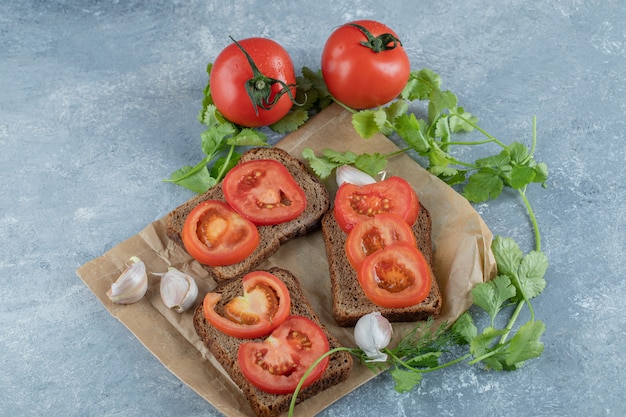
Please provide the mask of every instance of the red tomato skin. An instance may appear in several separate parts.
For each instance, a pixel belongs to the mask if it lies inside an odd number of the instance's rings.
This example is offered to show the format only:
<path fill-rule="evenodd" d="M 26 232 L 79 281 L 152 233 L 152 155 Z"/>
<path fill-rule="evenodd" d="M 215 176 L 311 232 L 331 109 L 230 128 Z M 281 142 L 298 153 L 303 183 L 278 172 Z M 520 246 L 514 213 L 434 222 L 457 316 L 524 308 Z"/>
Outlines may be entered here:
<path fill-rule="evenodd" d="M 413 306 L 425 300 L 429 295 L 432 284 L 432 272 L 422 252 L 415 246 L 406 242 L 397 242 L 376 252 L 365 259 L 360 266 L 357 275 L 358 280 L 363 290 L 370 301 L 378 306 L 386 308 L 401 308 Z M 415 280 L 412 285 L 399 292 L 391 292 L 378 286 L 377 279 L 376 266 L 387 264 L 386 269 L 393 263 L 406 271 L 413 274 Z"/>
<path fill-rule="evenodd" d="M 226 174 L 222 184 L 223 192 L 226 200 L 234 210 L 257 225 L 273 225 L 293 220 L 301 214 L 307 207 L 306 194 L 284 165 L 274 160 L 255 160 L 241 163 L 237 165 Z M 262 201 L 275 203 L 282 198 L 289 200 L 289 205 L 281 206 L 277 204 L 272 204 L 272 209 L 257 203 Z M 251 182 L 245 178 L 250 175 L 257 179 Z M 253 175 L 257 170 L 260 175 Z"/>
<path fill-rule="evenodd" d="M 343 183 L 337 190 L 333 212 L 337 222 L 344 232 L 349 233 L 358 222 L 368 219 L 379 213 L 392 213 L 401 217 L 406 221 L 408 225 L 413 225 L 419 214 L 420 203 L 417 195 L 409 183 L 400 177 L 393 176 L 384 180 L 374 183 L 362 186 L 358 186 L 350 183 Z M 349 198 L 353 196 L 368 195 L 374 196 L 382 205 L 382 198 L 390 198 L 389 207 L 376 207 L 376 211 L 370 214 L 359 213 L 354 208 Z"/>
<path fill-rule="evenodd" d="M 336 100 L 355 109 L 366 109 L 381 106 L 395 99 L 400 93 L 408 81 L 410 73 L 410 64 L 408 56 L 403 46 L 399 45 L 394 49 L 383 51 L 377 53 L 359 43 L 368 39 L 358 28 L 344 24 L 333 32 L 328 39 L 322 52 L 321 67 L 323 77 L 329 91 Z M 351 22 L 367 28 L 374 37 L 388 32 L 398 38 L 396 34 L 387 26 L 379 22 L 371 20 L 360 20 Z"/>
<path fill-rule="evenodd" d="M 238 324 L 222 316 L 215 311 L 215 307 L 222 297 L 222 294 L 210 292 L 206 294 L 203 303 L 203 311 L 205 319 L 212 325 L 222 332 L 236 338 L 245 339 L 251 339 L 263 337 L 268 335 L 288 318 L 290 314 L 291 303 L 291 299 L 289 291 L 284 283 L 278 278 L 266 271 L 254 271 L 245 275 L 242 279 L 242 286 L 245 293 L 258 284 L 267 285 L 275 291 L 280 301 L 279 307 L 273 317 L 262 317 L 258 323 L 253 325 Z"/>
<path fill-rule="evenodd" d="M 213 63 L 210 75 L 210 92 L 216 107 L 229 121 L 244 127 L 258 127 L 271 125 L 284 117 L 289 111 L 293 104 L 288 94 L 284 94 L 273 107 L 269 110 L 259 108 L 257 114 L 245 88 L 245 83 L 253 77 L 253 72 L 246 57 L 236 44 L 232 43 L 225 48 L 217 57 Z M 280 45 L 273 40 L 262 38 L 248 38 L 238 42 L 252 58 L 261 73 L 268 77 L 283 81 L 286 85 L 295 85 L 295 73 L 292 61 L 287 51 Z M 272 88 L 273 96 L 283 88 L 280 84 L 274 84 Z M 293 97 L 295 97 L 296 87 L 290 87 Z"/>
<path fill-rule="evenodd" d="M 412 229 L 401 217 L 390 213 L 382 213 L 366 220 L 361 221 L 354 226 L 348 235 L 346 242 L 346 254 L 349 262 L 356 271 L 368 255 L 372 255 L 371 250 L 380 250 L 398 241 L 406 242 L 415 245 L 416 239 Z"/>
<path fill-rule="evenodd" d="M 231 207 L 221 201 L 213 200 L 207 200 L 197 205 L 186 217 L 182 233 L 183 244 L 188 253 L 199 262 L 211 266 L 221 266 L 234 264 L 242 261 L 250 255 L 256 248 L 260 240 L 258 230 L 254 224 L 234 211 Z M 227 233 L 221 236 L 220 243 L 210 248 L 198 238 L 198 227 L 202 227 L 203 218 L 212 210 L 217 217 L 223 218 L 228 225 L 228 230 L 232 233 Z"/>
<path fill-rule="evenodd" d="M 259 389 L 272 394 L 289 394 L 293 393 L 303 374 L 319 357 L 330 349 L 328 340 L 322 329 L 314 322 L 304 316 L 291 316 L 273 331 L 265 341 L 261 342 L 254 341 L 242 343 L 239 348 L 238 355 L 238 363 L 246 379 Z M 288 360 L 293 357 L 292 364 L 296 366 L 295 370 L 288 376 L 270 373 L 258 364 L 256 354 L 261 352 L 266 359 L 268 353 Z M 292 330 L 295 330 L 301 334 L 305 334 L 313 344 L 309 349 L 297 350 L 286 341 Z M 306 388 L 318 379 L 326 370 L 329 360 L 328 355 L 318 364 L 304 382 L 302 388 Z"/>

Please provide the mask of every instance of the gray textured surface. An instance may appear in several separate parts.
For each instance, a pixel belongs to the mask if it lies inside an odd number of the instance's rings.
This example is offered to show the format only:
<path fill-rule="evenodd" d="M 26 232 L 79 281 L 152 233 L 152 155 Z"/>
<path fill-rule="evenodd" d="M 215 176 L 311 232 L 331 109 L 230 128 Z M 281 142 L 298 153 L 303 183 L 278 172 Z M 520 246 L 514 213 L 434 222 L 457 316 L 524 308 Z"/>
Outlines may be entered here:
<path fill-rule="evenodd" d="M 626 362 L 625 276 L 626 228 L 624 173 L 626 118 L 626 9 L 622 0 L 478 1 L 387 2 L 358 1 L 347 4 L 321 0 L 306 3 L 249 1 L 121 2 L 3 0 L 0 5 L 0 235 L 2 239 L 0 303 L 2 365 L 0 371 L 0 415 L 128 416 L 159 415 L 211 416 L 220 414 L 166 370 L 117 320 L 113 319 L 75 274 L 75 269 L 138 231 L 191 196 L 187 191 L 160 182 L 174 170 L 198 159 L 200 126 L 196 118 L 205 81 L 205 65 L 234 37 L 264 36 L 276 38 L 291 53 L 297 67 L 318 68 L 322 45 L 333 27 L 353 18 L 374 18 L 390 24 L 402 37 L 414 68 L 429 67 L 442 75 L 445 87 L 451 89 L 489 132 L 504 141 L 530 139 L 532 117 L 537 115 L 539 143 L 536 156 L 551 168 L 548 191 L 535 186 L 529 191 L 543 234 L 543 248 L 549 258 L 548 287 L 534 304 L 538 317 L 547 324 L 544 355 L 515 373 L 491 373 L 462 364 L 427 376 L 421 386 L 409 394 L 396 394 L 390 377 L 385 373 L 325 410 L 321 415 L 457 416 L 623 416 Z M 495 234 L 513 237 L 529 249 L 533 239 L 520 201 L 512 195 L 476 207 Z"/>

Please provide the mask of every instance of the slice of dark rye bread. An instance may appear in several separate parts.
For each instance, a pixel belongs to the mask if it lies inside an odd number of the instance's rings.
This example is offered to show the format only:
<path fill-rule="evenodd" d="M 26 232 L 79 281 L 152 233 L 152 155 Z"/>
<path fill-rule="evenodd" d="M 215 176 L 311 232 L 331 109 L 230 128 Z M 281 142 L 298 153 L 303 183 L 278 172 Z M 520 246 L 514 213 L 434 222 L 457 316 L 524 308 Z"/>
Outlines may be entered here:
<path fill-rule="evenodd" d="M 211 353 L 222 366 L 236 385 L 240 388 L 256 414 L 260 417 L 268 417 L 277 416 L 288 411 L 292 395 L 281 395 L 269 394 L 257 388 L 247 381 L 241 372 L 237 359 L 238 348 L 244 340 L 229 336 L 216 329 L 205 320 L 201 303 L 195 310 L 193 319 L 195 330 Z M 317 394 L 322 391 L 347 379 L 351 373 L 353 362 L 352 356 L 348 352 L 343 351 L 331 354 L 327 368 L 323 375 L 314 383 L 299 393 L 298 398 L 298 403 Z M 305 297 L 298 279 L 290 272 L 282 268 L 274 267 L 266 270 L 282 280 L 290 291 L 291 301 L 291 314 L 304 316 L 316 322 L 325 332 L 328 338 L 331 349 L 341 346 L 338 340 L 328 332 L 327 328 L 321 323 L 309 302 Z M 218 286 L 214 291 L 222 294 L 222 299 L 216 307 L 217 312 L 231 299 L 243 293 L 241 283 L 238 279 Z M 259 342 L 264 339 L 252 339 Z"/>
<path fill-rule="evenodd" d="M 243 261 L 232 265 L 212 267 L 207 265 L 202 265 L 218 283 L 242 276 L 247 272 L 255 268 L 278 250 L 281 244 L 295 237 L 304 235 L 313 229 L 319 226 L 320 219 L 330 206 L 330 199 L 328 191 L 318 178 L 309 172 L 307 167 L 299 160 L 280 148 L 271 147 L 269 148 L 252 148 L 241 155 L 240 162 L 267 159 L 275 160 L 283 164 L 304 191 L 307 199 L 307 206 L 303 213 L 294 220 L 276 225 L 258 226 L 260 238 L 260 243 L 252 254 Z M 191 199 L 168 214 L 167 219 L 167 234 L 169 238 L 183 247 L 181 236 L 185 220 L 189 212 L 198 204 L 203 201 L 212 199 L 225 201 L 220 183 L 208 191 Z"/>
<path fill-rule="evenodd" d="M 437 281 L 433 279 L 430 293 L 426 300 L 414 306 L 403 308 L 385 308 L 375 305 L 367 298 L 358 281 L 356 272 L 347 259 L 345 252 L 346 241 L 348 236 L 339 226 L 331 210 L 325 214 L 322 220 L 322 232 L 328 260 L 331 283 L 333 314 L 338 325 L 345 327 L 354 326 L 360 317 L 374 311 L 378 311 L 391 322 L 410 322 L 424 320 L 431 316 L 436 317 L 440 312 L 442 304 L 442 297 Z M 430 214 L 422 204 L 417 219 L 412 227 L 417 240 L 417 245 L 432 268 L 432 257 L 433 257 Z"/>

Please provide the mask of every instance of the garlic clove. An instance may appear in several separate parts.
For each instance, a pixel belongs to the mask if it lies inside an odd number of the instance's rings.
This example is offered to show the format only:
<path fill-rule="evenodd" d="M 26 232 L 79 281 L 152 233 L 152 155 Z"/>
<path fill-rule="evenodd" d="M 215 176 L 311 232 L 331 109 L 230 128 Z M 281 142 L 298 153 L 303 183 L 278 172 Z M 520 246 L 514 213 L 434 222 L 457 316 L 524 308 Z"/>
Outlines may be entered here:
<path fill-rule="evenodd" d="M 376 179 L 364 172 L 350 165 L 343 165 L 336 168 L 336 181 L 338 186 L 340 186 L 345 182 L 351 183 L 360 186 L 375 183 Z"/>
<path fill-rule="evenodd" d="M 354 329 L 354 336 L 355 342 L 368 358 L 366 362 L 385 362 L 387 359 L 387 354 L 381 351 L 390 343 L 393 330 L 389 321 L 379 312 L 372 312 L 361 317 L 357 322 Z"/>
<path fill-rule="evenodd" d="M 167 272 L 162 276 L 160 284 L 160 292 L 163 303 L 169 308 L 179 313 L 181 313 L 192 307 L 196 300 L 198 295 L 198 287 L 193 277 L 170 266 Z"/>
<path fill-rule="evenodd" d="M 134 303 L 143 298 L 147 291 L 148 287 L 148 281 L 145 264 L 138 257 L 134 256 L 130 258 L 130 264 L 126 269 L 111 286 L 110 290 L 106 294 L 112 302 L 118 304 L 129 304 Z"/>

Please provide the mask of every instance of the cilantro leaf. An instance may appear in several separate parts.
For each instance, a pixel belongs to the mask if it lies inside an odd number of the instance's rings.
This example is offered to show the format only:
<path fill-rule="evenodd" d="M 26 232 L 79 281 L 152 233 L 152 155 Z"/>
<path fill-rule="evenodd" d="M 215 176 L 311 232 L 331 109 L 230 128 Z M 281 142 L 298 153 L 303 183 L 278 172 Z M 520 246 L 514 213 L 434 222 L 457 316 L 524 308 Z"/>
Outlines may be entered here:
<path fill-rule="evenodd" d="M 496 329 L 490 326 L 485 328 L 481 334 L 479 334 L 470 341 L 470 351 L 474 357 L 478 359 L 483 360 L 482 356 L 483 356 L 492 352 L 492 344 L 494 343 L 494 339 L 503 335 L 505 331 L 500 329 Z"/>
<path fill-rule="evenodd" d="M 390 370 L 390 374 L 395 382 L 395 391 L 399 393 L 403 393 L 411 391 L 415 386 L 419 385 L 423 377 L 421 372 L 419 372 L 402 369 L 395 367 Z"/>
<path fill-rule="evenodd" d="M 414 114 L 403 114 L 396 118 L 396 122 L 395 125 L 397 134 L 410 146 L 419 153 L 422 154 L 426 153 L 430 148 L 429 141 L 427 138 L 427 129 L 426 122 L 420 118 L 419 121 Z"/>
<path fill-rule="evenodd" d="M 464 132 L 469 132 L 474 130 L 474 125 L 478 124 L 478 119 L 470 113 L 465 111 L 463 107 L 456 107 L 451 109 L 450 110 L 450 115 L 448 118 L 451 131 L 455 133 Z"/>
<path fill-rule="evenodd" d="M 387 120 L 387 115 L 385 111 L 381 109 L 376 110 L 362 110 L 357 112 L 352 115 L 352 125 L 362 138 L 366 139 L 370 138 L 381 131 L 384 127 Z"/>
<path fill-rule="evenodd" d="M 542 162 L 541 163 L 537 163 L 533 168 L 535 172 L 535 176 L 533 180 L 533 182 L 542 183 L 543 186 L 546 187 L 546 181 L 548 177 L 548 169 L 547 164 L 546 164 Z"/>
<path fill-rule="evenodd" d="M 379 173 L 385 169 L 387 162 L 387 158 L 379 153 L 372 154 L 362 154 L 358 155 L 354 162 L 354 166 L 360 170 L 368 174 L 373 177 L 376 177 Z"/>
<path fill-rule="evenodd" d="M 194 167 L 187 165 L 172 173 L 169 179 L 163 180 L 166 182 L 171 182 L 184 187 L 196 193 L 203 193 L 212 187 L 216 184 L 216 180 L 210 175 L 206 164 L 201 164 L 198 169 L 198 166 Z"/>
<path fill-rule="evenodd" d="M 310 167 L 316 175 L 322 179 L 328 178 L 332 173 L 333 169 L 339 165 L 331 161 L 327 158 L 321 158 L 316 156 L 314 151 L 310 148 L 305 148 L 302 152 L 302 157 L 308 161 Z"/>
<path fill-rule="evenodd" d="M 496 261 L 498 272 L 501 274 L 505 274 L 511 277 L 517 276 L 517 271 L 524 255 L 519 246 L 512 238 L 504 238 L 500 236 L 496 236 L 492 243 L 492 250 Z"/>
<path fill-rule="evenodd" d="M 469 344 L 477 335 L 477 329 L 470 314 L 466 310 L 456 321 L 451 328 L 455 341 L 459 344 Z"/>
<path fill-rule="evenodd" d="M 520 327 L 516 333 L 511 339 L 508 349 L 508 353 L 506 359 L 506 364 L 510 366 L 521 366 L 524 361 L 540 356 L 544 349 L 544 345 L 540 341 L 540 337 L 544 332 L 546 327 L 541 321 L 529 321 Z"/>
<path fill-rule="evenodd" d="M 323 156 L 333 162 L 337 164 L 337 166 L 344 165 L 353 164 L 356 160 L 358 156 L 356 153 L 349 151 L 344 152 L 340 152 L 327 148 L 323 149 Z"/>
<path fill-rule="evenodd" d="M 430 69 L 422 69 L 418 71 L 411 71 L 409 80 L 400 95 L 401 98 L 413 101 L 414 100 L 424 100 L 428 98 L 433 90 L 439 90 L 441 83 L 441 77 Z"/>
<path fill-rule="evenodd" d="M 438 89 L 433 89 L 429 97 L 430 100 L 428 106 L 428 119 L 430 123 L 433 123 L 445 110 L 456 107 L 457 103 L 457 98 L 452 92 L 448 91 L 442 91 Z"/>
<path fill-rule="evenodd" d="M 268 146 L 268 140 L 265 134 L 257 130 L 252 129 L 248 128 L 244 128 L 237 133 L 226 141 L 227 145 L 242 146 L 253 146 L 257 147 Z"/>
<path fill-rule="evenodd" d="M 548 264 L 547 258 L 543 252 L 533 251 L 524 256 L 518 268 L 517 279 L 520 289 L 523 294 L 525 299 L 532 299 L 541 293 L 544 289 L 546 285 L 544 277 Z"/>
<path fill-rule="evenodd" d="M 473 299 L 473 303 L 486 311 L 490 316 L 493 324 L 496 316 L 502 308 L 506 301 L 510 299 L 516 295 L 516 290 L 508 276 L 504 275 L 499 275 L 492 280 L 478 284 L 472 288 L 471 292 Z"/>
<path fill-rule="evenodd" d="M 275 123 L 269 126 L 272 131 L 283 134 L 292 132 L 296 130 L 306 122 L 309 118 L 309 114 L 306 109 L 299 107 L 295 107 L 284 117 Z"/>
<path fill-rule="evenodd" d="M 504 184 L 502 180 L 494 170 L 480 168 L 477 173 L 472 174 L 469 178 L 468 184 L 464 187 L 463 194 L 469 201 L 477 203 L 485 201 L 491 198 L 494 199 L 500 195 L 504 187 Z"/>

